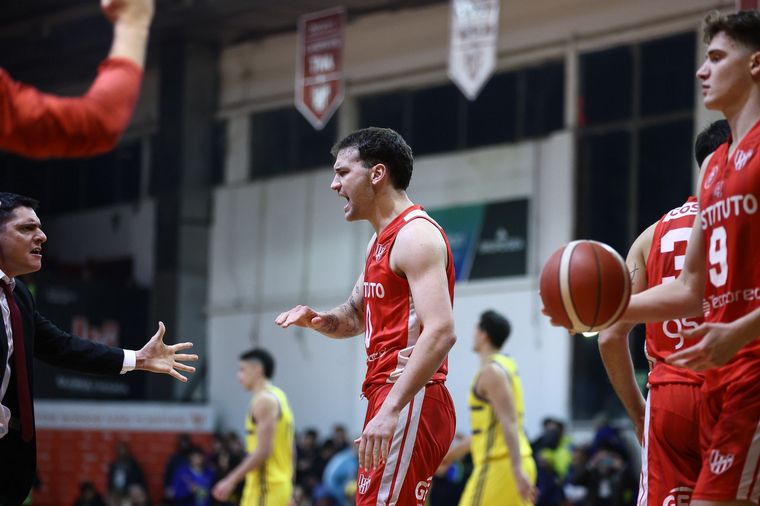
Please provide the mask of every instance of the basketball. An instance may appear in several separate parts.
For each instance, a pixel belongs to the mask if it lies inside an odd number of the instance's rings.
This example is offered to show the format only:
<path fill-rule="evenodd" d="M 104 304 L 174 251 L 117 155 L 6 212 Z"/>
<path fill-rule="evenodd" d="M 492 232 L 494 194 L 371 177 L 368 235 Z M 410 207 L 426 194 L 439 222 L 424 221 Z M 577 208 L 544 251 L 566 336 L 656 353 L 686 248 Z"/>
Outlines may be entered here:
<path fill-rule="evenodd" d="M 594 332 L 607 328 L 618 320 L 627 307 L 630 299 L 631 290 L 629 273 L 624 260 L 614 249 L 604 243 L 588 240 L 578 240 L 571 242 L 557 250 L 547 261 L 542 271 L 540 281 L 540 294 L 546 312 L 554 320 L 566 328 L 582 332 Z"/>

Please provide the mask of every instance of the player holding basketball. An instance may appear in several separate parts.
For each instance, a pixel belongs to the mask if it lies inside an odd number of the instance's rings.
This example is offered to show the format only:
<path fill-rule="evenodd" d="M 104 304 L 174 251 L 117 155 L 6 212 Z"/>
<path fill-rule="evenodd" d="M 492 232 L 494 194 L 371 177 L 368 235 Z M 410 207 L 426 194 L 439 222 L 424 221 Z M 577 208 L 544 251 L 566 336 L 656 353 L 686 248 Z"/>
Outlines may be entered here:
<path fill-rule="evenodd" d="M 731 127 L 732 136 L 704 162 L 699 189 L 699 219 L 695 220 L 682 271 L 675 282 L 662 284 L 633 297 L 624 317 L 625 321 L 661 321 L 705 314 L 705 323 L 694 329 L 685 329 L 680 334 L 686 338 L 702 338 L 697 344 L 666 357 L 668 363 L 705 372 L 700 423 L 703 463 L 693 494 L 692 506 L 758 504 L 760 485 L 757 481 L 757 467 L 760 454 L 760 337 L 760 263 L 753 258 L 753 249 L 760 245 L 760 107 L 760 12 L 746 11 L 729 15 L 711 14 L 706 19 L 704 33 L 708 46 L 706 59 L 696 74 L 702 82 L 703 101 L 708 108 L 722 111 Z"/>
<path fill-rule="evenodd" d="M 628 335 L 634 324 L 618 323 L 599 334 L 600 353 L 612 385 L 634 424 L 637 436 L 642 443 L 642 466 L 638 505 L 678 504 L 689 500 L 701 468 L 701 457 L 698 445 L 699 437 L 699 412 L 703 374 L 673 366 L 664 361 L 665 357 L 691 343 L 685 343 L 679 332 L 683 329 L 693 329 L 702 323 L 701 319 L 682 318 L 661 323 L 647 323 L 645 350 L 651 369 L 648 377 L 649 389 L 646 404 L 636 381 L 628 343 Z M 671 210 L 642 233 L 633 244 L 628 253 L 627 262 L 631 272 L 632 291 L 636 293 L 660 284 L 673 281 L 679 272 L 693 224 L 699 209 L 695 197 L 690 197 L 683 205 Z M 700 166 L 705 158 L 727 139 L 730 131 L 724 119 L 712 124 L 697 137 L 695 148 L 697 161 Z"/>
<path fill-rule="evenodd" d="M 294 325 L 314 329 L 331 338 L 348 338 L 364 331 L 368 370 L 362 389 L 369 402 L 364 429 L 359 442 L 359 471 L 357 479 L 357 505 L 381 505 L 416 506 L 424 503 L 433 474 L 449 448 L 454 435 L 455 417 L 452 400 L 444 384 L 447 372 L 447 355 L 455 340 L 452 306 L 455 275 L 451 251 L 444 232 L 419 205 L 414 205 L 406 193 L 413 167 L 413 153 L 401 136 L 391 129 L 369 128 L 353 132 L 333 147 L 335 173 L 331 188 L 347 201 L 343 212 L 347 221 L 368 220 L 376 231 L 367 248 L 365 267 L 346 303 L 327 312 L 318 312 L 307 306 L 298 306 L 279 315 L 274 322 L 284 328 Z"/>

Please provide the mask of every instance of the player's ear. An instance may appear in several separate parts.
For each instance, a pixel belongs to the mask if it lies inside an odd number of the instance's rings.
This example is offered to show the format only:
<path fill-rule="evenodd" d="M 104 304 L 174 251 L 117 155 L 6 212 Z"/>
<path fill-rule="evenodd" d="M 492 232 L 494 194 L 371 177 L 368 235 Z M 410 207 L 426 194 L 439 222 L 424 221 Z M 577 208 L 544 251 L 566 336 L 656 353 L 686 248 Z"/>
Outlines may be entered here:
<path fill-rule="evenodd" d="M 751 55 L 750 62 L 750 72 L 754 80 L 760 80 L 760 51 L 756 51 Z"/>
<path fill-rule="evenodd" d="M 376 184 L 383 180 L 387 176 L 388 172 L 387 168 L 383 163 L 379 163 L 374 165 L 374 166 L 370 168 L 370 178 L 372 183 Z"/>

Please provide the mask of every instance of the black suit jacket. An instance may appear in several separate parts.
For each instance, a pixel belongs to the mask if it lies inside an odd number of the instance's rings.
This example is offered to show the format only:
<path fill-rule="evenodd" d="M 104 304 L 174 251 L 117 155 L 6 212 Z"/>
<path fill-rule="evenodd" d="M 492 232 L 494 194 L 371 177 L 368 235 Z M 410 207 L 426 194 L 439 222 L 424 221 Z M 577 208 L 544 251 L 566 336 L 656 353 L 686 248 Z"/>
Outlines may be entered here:
<path fill-rule="evenodd" d="M 37 312 L 35 300 L 25 285 L 17 279 L 13 295 L 22 316 L 29 387 L 33 397 L 33 362 L 35 357 L 55 366 L 83 372 L 110 375 L 118 375 L 122 369 L 124 356 L 123 350 L 86 340 L 63 331 Z M 36 471 L 36 436 L 29 442 L 23 442 L 19 431 L 12 429 L 0 440 L 0 506 L 8 506 L 21 504 L 31 487 Z M 16 379 L 11 359 L 11 375 L 8 387 L 2 404 L 10 409 L 13 417 L 19 417 Z M 8 352 L 7 338 L 4 325 L 0 322 L 0 383 L 3 379 Z"/>

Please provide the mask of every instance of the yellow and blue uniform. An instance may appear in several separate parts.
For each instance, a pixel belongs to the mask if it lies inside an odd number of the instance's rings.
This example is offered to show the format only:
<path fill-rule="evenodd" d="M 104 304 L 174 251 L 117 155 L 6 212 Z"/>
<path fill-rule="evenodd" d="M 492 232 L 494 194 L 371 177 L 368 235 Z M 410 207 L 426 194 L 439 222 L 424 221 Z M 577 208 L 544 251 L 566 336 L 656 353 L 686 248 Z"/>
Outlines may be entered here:
<path fill-rule="evenodd" d="M 475 389 L 480 372 L 473 380 L 468 402 L 470 410 L 472 433 L 470 449 L 474 467 L 459 503 L 460 506 L 487 506 L 501 504 L 516 505 L 531 504 L 520 499 L 509 456 L 509 450 L 504 439 L 503 428 L 490 404 L 476 394 Z M 499 354 L 489 356 L 489 361 L 502 367 L 507 373 L 511 384 L 514 402 L 517 414 L 518 437 L 523 469 L 530 479 L 535 483 L 536 475 L 536 467 L 532 455 L 532 449 L 523 429 L 524 417 L 524 406 L 521 382 L 518 375 L 517 366 L 512 358 Z"/>
<path fill-rule="evenodd" d="M 274 435 L 271 454 L 260 467 L 246 475 L 241 506 L 284 506 L 288 504 L 292 494 L 292 489 L 294 466 L 294 418 L 285 393 L 274 385 L 268 385 L 265 391 L 275 396 L 279 405 L 279 413 Z M 253 452 L 258 446 L 258 434 L 255 421 L 250 414 L 245 419 L 246 435 L 246 446 L 249 453 Z M 256 398 L 251 399 L 251 413 Z"/>

